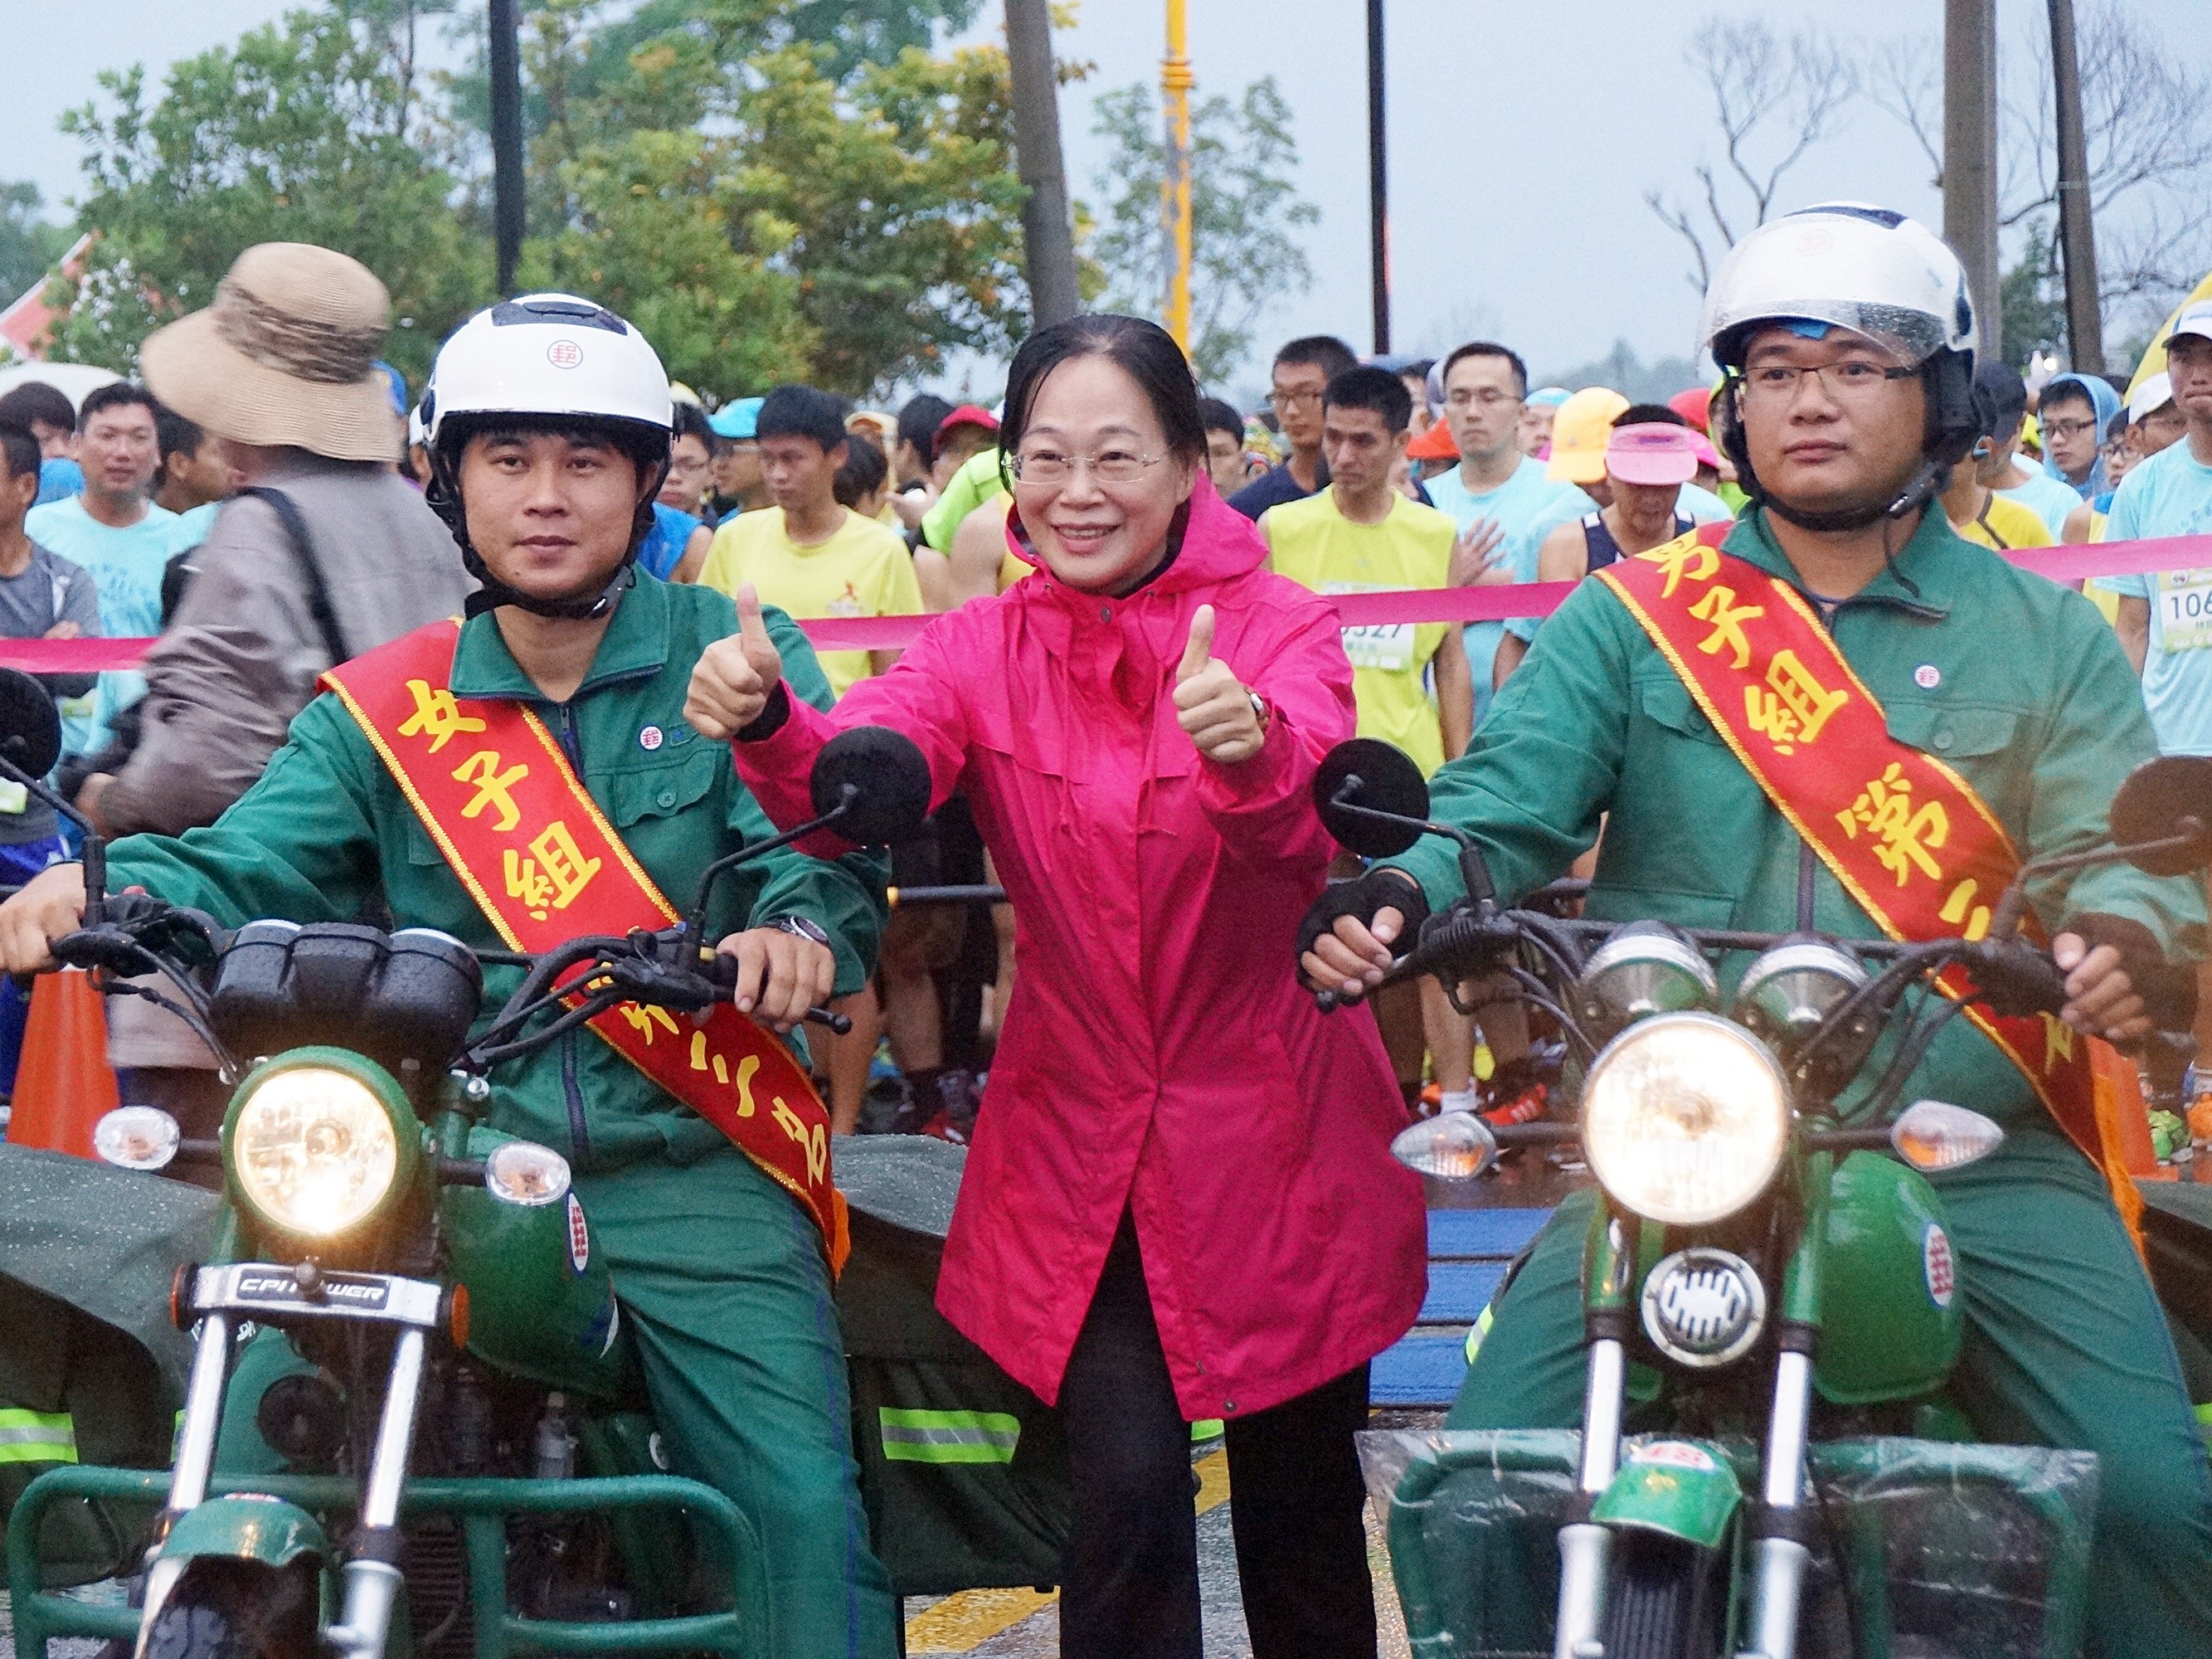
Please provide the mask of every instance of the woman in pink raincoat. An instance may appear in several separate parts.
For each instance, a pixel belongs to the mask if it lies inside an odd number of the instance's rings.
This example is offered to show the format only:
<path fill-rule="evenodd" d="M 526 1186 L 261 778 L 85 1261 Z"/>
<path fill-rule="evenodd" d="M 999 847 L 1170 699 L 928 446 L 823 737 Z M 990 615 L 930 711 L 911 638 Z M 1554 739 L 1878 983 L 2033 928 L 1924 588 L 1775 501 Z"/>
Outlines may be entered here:
<path fill-rule="evenodd" d="M 1214 493 L 1193 377 L 1170 337 L 1147 322 L 1096 315 L 1041 331 L 1013 360 L 1001 440 L 1015 478 L 1008 536 L 1037 570 L 1003 594 L 937 617 L 890 672 L 857 684 L 830 715 L 789 696 L 750 592 L 740 593 L 741 634 L 711 647 L 695 674 L 687 715 L 710 738 L 733 736 L 740 771 L 780 823 L 809 817 L 811 764 L 839 729 L 878 724 L 911 738 L 930 763 L 933 805 L 963 790 L 1015 908 L 1017 976 L 946 1247 L 937 1300 L 945 1315 L 1018 1380 L 1062 1409 L 1071 1454 L 1074 1510 L 1062 1585 L 1062 1652 L 1072 1659 L 1199 1659 L 1200 1606 L 1188 1455 L 1189 1420 L 1224 1418 L 1246 1620 L 1260 1659 L 1369 1659 L 1376 1644 L 1353 1433 L 1365 1423 L 1368 1360 L 1409 1327 L 1425 1291 L 1425 1218 L 1418 1182 L 1388 1157 L 1406 1114 L 1371 1019 L 1321 1014 L 1284 967 L 1334 849 L 1308 798 L 1317 761 L 1354 729 L 1351 672 L 1328 604 L 1267 571 L 1255 531 Z"/>

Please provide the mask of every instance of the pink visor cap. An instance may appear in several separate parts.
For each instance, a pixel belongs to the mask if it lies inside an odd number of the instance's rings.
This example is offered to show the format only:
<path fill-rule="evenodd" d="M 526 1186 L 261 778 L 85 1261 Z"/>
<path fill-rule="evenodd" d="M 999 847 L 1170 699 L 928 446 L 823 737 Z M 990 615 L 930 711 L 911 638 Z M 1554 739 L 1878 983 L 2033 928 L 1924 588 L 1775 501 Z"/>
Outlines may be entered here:
<path fill-rule="evenodd" d="M 1607 472 L 1613 477 L 1626 483 L 1656 486 L 1685 483 L 1693 477 L 1699 461 L 1691 429 L 1658 422 L 1615 428 L 1609 438 L 1605 453 Z"/>

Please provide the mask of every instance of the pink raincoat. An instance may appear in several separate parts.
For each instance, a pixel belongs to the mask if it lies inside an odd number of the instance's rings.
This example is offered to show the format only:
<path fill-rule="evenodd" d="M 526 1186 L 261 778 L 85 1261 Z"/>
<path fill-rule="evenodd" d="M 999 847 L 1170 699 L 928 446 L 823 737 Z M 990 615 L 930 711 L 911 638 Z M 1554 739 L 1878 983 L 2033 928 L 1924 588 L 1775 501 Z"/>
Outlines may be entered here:
<path fill-rule="evenodd" d="M 769 738 L 734 745 L 741 773 L 779 823 L 807 818 L 811 763 L 837 730 L 872 723 L 904 732 L 929 760 L 935 805 L 963 790 L 1015 909 L 1017 975 L 944 1257 L 937 1302 L 944 1314 L 1019 1382 L 1053 1402 L 1125 1206 L 1133 1214 L 1154 1313 L 1179 1401 L 1188 1419 L 1246 1415 L 1310 1390 L 1368 1359 L 1409 1328 L 1425 1291 L 1425 1215 L 1419 1182 L 1387 1152 L 1407 1118 L 1371 1017 L 1321 1013 L 1294 979 L 1294 939 L 1334 848 L 1309 801 L 1316 763 L 1355 727 L 1351 678 L 1333 609 L 1302 587 L 1263 571 L 1264 544 L 1200 476 L 1182 549 L 1168 569 L 1125 600 L 1081 593 L 1039 570 L 1000 595 L 936 617 L 889 673 L 857 683 L 828 716 L 793 698 L 790 719 Z M 1272 707 L 1263 751 L 1233 767 L 1204 761 L 1179 726 L 1170 694 L 1194 611 L 1217 608 L 1215 653 Z"/>

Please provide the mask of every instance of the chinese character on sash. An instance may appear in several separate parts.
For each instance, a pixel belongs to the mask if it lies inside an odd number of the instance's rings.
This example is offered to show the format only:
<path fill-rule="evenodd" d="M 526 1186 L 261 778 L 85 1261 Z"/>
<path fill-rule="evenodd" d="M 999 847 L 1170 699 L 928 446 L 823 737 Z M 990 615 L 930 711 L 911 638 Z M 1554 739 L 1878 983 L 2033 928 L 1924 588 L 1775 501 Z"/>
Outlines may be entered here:
<path fill-rule="evenodd" d="M 1765 616 L 1764 605 L 1736 605 L 1735 590 L 1724 585 L 1711 587 L 1690 611 L 1690 616 L 1712 624 L 1712 633 L 1700 643 L 1699 649 L 1706 654 L 1717 654 L 1724 643 L 1733 653 L 1732 666 L 1741 671 L 1748 665 L 1752 648 L 1741 624 Z"/>
<path fill-rule="evenodd" d="M 1685 578 L 1699 583 L 1710 580 L 1719 569 L 1718 552 L 1686 536 L 1651 550 L 1634 556 L 1660 567 L 1667 577 L 1661 598 L 1671 599 L 1680 581 Z"/>
<path fill-rule="evenodd" d="M 529 843 L 530 858 L 522 856 L 511 848 L 502 850 L 507 896 L 523 900 L 534 920 L 545 921 L 548 908 L 566 909 L 602 867 L 602 860 L 585 857 L 562 819 L 556 821 Z"/>
<path fill-rule="evenodd" d="M 1856 840 L 1863 830 L 1881 843 L 1874 848 L 1875 860 L 1893 873 L 1898 887 L 1905 886 L 1913 868 L 1932 878 L 1941 879 L 1944 873 L 1928 849 L 1943 848 L 1948 835 L 1948 814 L 1940 802 L 1927 802 L 1914 809 L 1911 781 L 1903 776 L 1899 763 L 1890 763 L 1881 777 L 1870 781 L 1850 808 L 1836 816 L 1846 836 Z"/>
<path fill-rule="evenodd" d="M 477 793 L 462 808 L 462 817 L 476 819 L 488 805 L 496 806 L 499 815 L 496 829 L 502 833 L 514 830 L 520 821 L 520 813 L 511 796 L 510 790 L 528 775 L 527 763 L 520 763 L 501 772 L 499 752 L 487 750 L 477 751 L 451 775 L 455 781 L 476 785 Z"/>
<path fill-rule="evenodd" d="M 414 701 L 415 711 L 397 730 L 402 737 L 430 736 L 429 753 L 437 753 L 457 732 L 480 733 L 487 729 L 484 719 L 460 714 L 453 693 L 444 688 L 433 689 L 425 680 L 417 678 L 406 681 L 406 688 Z"/>
<path fill-rule="evenodd" d="M 1830 718 L 1849 701 L 1848 690 L 1825 689 L 1790 649 L 1786 647 L 1774 654 L 1765 677 L 1765 689 L 1747 685 L 1744 694 L 1747 720 L 1752 729 L 1767 737 L 1778 754 L 1793 754 L 1796 742 L 1814 743 Z"/>

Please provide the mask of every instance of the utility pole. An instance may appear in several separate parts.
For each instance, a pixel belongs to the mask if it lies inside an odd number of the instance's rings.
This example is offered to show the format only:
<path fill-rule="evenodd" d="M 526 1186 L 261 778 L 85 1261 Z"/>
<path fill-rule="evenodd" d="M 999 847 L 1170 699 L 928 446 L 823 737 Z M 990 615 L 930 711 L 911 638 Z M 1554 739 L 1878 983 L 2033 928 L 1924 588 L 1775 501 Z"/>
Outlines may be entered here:
<path fill-rule="evenodd" d="M 1367 0 L 1368 96 L 1370 216 L 1370 250 L 1374 352 L 1378 356 L 1390 352 L 1390 324 L 1384 70 L 1385 63 L 1383 0 Z"/>
<path fill-rule="evenodd" d="M 1166 270 L 1163 315 L 1166 327 L 1188 356 L 1190 352 L 1192 234 L 1190 94 L 1195 83 L 1186 53 L 1186 0 L 1166 0 L 1166 49 L 1161 70 L 1164 129 L 1164 167 L 1161 208 Z"/>
<path fill-rule="evenodd" d="M 1005 20 L 1008 43 L 1018 177 L 1030 191 L 1022 210 L 1027 278 L 1030 292 L 1033 328 L 1042 328 L 1074 316 L 1080 309 L 1059 123 L 1048 0 L 1006 0 Z"/>
<path fill-rule="evenodd" d="M 2049 0 L 2058 162 L 2059 228 L 2063 266 L 2071 367 L 2079 372 L 2102 373 L 2105 362 L 2092 209 L 2089 191 L 2073 0 Z"/>
<path fill-rule="evenodd" d="M 1996 216 L 1996 129 L 1995 0 L 1945 0 L 1943 202 L 1943 235 L 1965 266 L 1980 328 L 1980 351 L 1994 359 L 2002 348 Z"/>
<path fill-rule="evenodd" d="M 525 230 L 525 188 L 516 0 L 489 0 L 489 69 L 494 181 L 494 214 L 497 289 L 503 297 L 515 292 L 515 274 Z"/>

